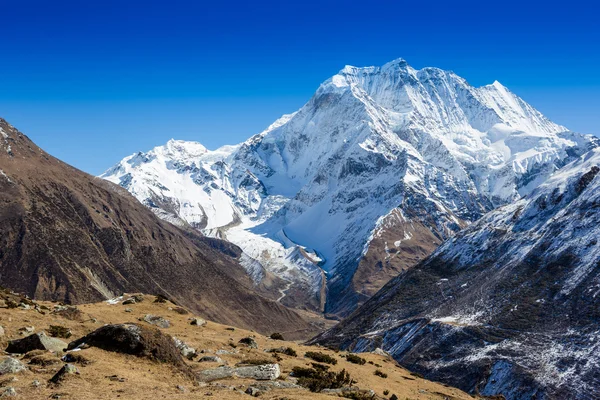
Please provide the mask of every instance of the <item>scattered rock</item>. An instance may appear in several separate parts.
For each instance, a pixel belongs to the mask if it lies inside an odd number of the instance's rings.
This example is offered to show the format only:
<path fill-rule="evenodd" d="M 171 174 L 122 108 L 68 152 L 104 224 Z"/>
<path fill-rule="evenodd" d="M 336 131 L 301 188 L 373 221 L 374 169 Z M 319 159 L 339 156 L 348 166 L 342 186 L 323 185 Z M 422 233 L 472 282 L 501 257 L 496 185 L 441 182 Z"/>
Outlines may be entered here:
<path fill-rule="evenodd" d="M 177 385 L 176 387 L 180 392 L 185 393 L 186 393 L 186 389 L 185 387 L 181 385 Z"/>
<path fill-rule="evenodd" d="M 173 337 L 173 342 L 174 340 L 175 345 L 180 351 L 182 356 L 186 357 L 188 359 L 193 359 L 196 355 L 196 350 L 188 345 L 184 342 L 181 340 L 175 337 Z"/>
<path fill-rule="evenodd" d="M 220 357 L 216 356 L 204 356 L 197 361 L 202 362 L 211 362 L 222 363 L 223 361 Z"/>
<path fill-rule="evenodd" d="M 258 345 L 254 338 L 250 337 L 246 337 L 241 339 L 240 340 L 238 343 L 248 346 L 250 348 L 254 349 L 258 349 Z"/>
<path fill-rule="evenodd" d="M 126 382 L 126 378 L 122 377 L 120 377 L 117 375 L 110 375 L 105 377 L 111 381 L 118 382 L 122 382 L 120 383 Z"/>
<path fill-rule="evenodd" d="M 172 310 L 181 315 L 185 315 L 189 314 L 189 311 L 181 307 L 176 307 Z"/>
<path fill-rule="evenodd" d="M 39 387 L 41 384 L 39 380 L 35 380 L 32 382 L 32 386 L 35 387 Z"/>
<path fill-rule="evenodd" d="M 83 337 L 70 343 L 68 347 L 69 350 L 79 348 L 83 343 L 109 351 L 134 355 L 150 359 L 161 362 L 169 363 L 175 366 L 185 373 L 191 376 L 191 370 L 185 363 L 180 353 L 180 350 L 176 347 L 172 338 L 157 329 L 135 324 L 124 324 L 106 325 Z"/>
<path fill-rule="evenodd" d="M 21 362 L 11 357 L 9 357 L 0 362 L 0 375 L 19 373 L 27 369 L 27 367 Z"/>
<path fill-rule="evenodd" d="M 22 334 L 27 333 L 33 333 L 35 331 L 35 327 L 33 326 L 28 326 L 20 328 L 19 329 L 18 331 Z"/>
<path fill-rule="evenodd" d="M 0 397 L 12 397 L 17 396 L 17 394 L 16 390 L 12 387 L 5 387 L 0 394 Z"/>
<path fill-rule="evenodd" d="M 204 319 L 200 318 L 191 318 L 190 326 L 191 325 L 193 325 L 201 327 L 206 325 L 207 323 Z"/>
<path fill-rule="evenodd" d="M 133 309 L 131 308 L 127 308 L 126 307 L 125 312 L 129 313 L 133 312 Z"/>
<path fill-rule="evenodd" d="M 31 306 L 27 304 L 23 303 L 20 303 L 18 307 L 22 309 L 27 310 L 31 309 Z"/>
<path fill-rule="evenodd" d="M 157 295 L 154 301 L 154 303 L 165 303 L 169 300 L 164 296 L 159 294 L 160 295 Z"/>
<path fill-rule="evenodd" d="M 56 352 L 62 352 L 67 347 L 66 343 L 58 339 L 47 336 L 44 332 L 40 332 L 21 339 L 13 340 L 9 342 L 6 352 L 11 353 L 26 353 L 33 350 L 46 350 Z"/>
<path fill-rule="evenodd" d="M 65 364 L 53 377 L 49 379 L 49 383 L 56 384 L 58 384 L 64 381 L 68 376 L 72 375 L 79 374 L 78 370 L 74 365 L 70 364 Z"/>
<path fill-rule="evenodd" d="M 151 314 L 147 314 L 143 317 L 143 321 L 161 328 L 169 328 L 170 326 L 170 322 L 164 318 L 159 316 L 156 316 Z"/>
<path fill-rule="evenodd" d="M 258 397 L 261 393 L 261 392 L 258 388 L 254 387 L 251 386 L 246 389 L 245 393 L 254 397 Z"/>
<path fill-rule="evenodd" d="M 121 304 L 125 305 L 129 305 L 136 304 L 136 300 L 133 298 L 129 298 L 122 302 L 124 303 Z"/>

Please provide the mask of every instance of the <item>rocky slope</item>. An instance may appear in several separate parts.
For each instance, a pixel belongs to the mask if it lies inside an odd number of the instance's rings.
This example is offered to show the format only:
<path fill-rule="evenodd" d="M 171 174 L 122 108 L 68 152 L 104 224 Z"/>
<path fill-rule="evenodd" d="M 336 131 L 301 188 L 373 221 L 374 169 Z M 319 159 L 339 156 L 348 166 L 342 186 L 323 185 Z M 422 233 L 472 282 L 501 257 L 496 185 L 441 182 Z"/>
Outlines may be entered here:
<path fill-rule="evenodd" d="M 600 243 L 600 149 L 595 149 L 559 170 L 546 182 L 522 199 L 494 210 L 447 241 L 427 260 L 394 279 L 348 319 L 314 340 L 359 352 L 381 347 L 390 352 L 401 364 L 430 378 L 458 386 L 464 390 L 489 395 L 502 394 L 508 399 L 597 399 L 600 391 Z"/>
<path fill-rule="evenodd" d="M 300 384 L 298 378 L 291 376 L 294 368 L 310 366 L 315 361 L 304 355 L 310 351 L 322 352 L 335 360 L 337 365 L 329 365 L 330 371 L 346 370 L 356 382 L 343 393 L 369 393 L 364 399 L 387 400 L 395 396 L 401 399 L 473 399 L 462 391 L 423 379 L 398 366 L 390 357 L 380 354 L 363 354 L 364 364 L 355 364 L 348 361 L 346 352 L 338 352 L 283 340 L 274 340 L 254 332 L 202 320 L 188 310 L 167 302 L 157 303 L 154 296 L 136 294 L 107 302 L 80 305 L 72 308 L 48 302 L 36 302 L 0 290 L 0 344 L 4 350 L 12 341 L 11 352 L 0 357 L 0 395 L 11 393 L 22 399 L 47 399 L 52 398 L 90 400 L 123 398 L 130 399 L 167 398 L 186 399 L 209 398 L 226 400 L 250 398 L 299 400 L 308 399 L 336 399 L 342 392 L 341 388 L 330 393 L 310 391 Z M 14 344 L 47 331 L 45 343 L 52 342 L 52 349 L 30 343 L 16 350 Z M 169 322 L 169 327 L 162 328 L 144 321 L 150 314 Z M 66 363 L 72 366 L 58 379 L 53 379 Z M 385 379 L 374 374 L 376 369 L 388 375 Z M 76 348 L 84 337 L 88 345 Z M 128 336 L 127 329 L 141 334 Z M 51 333 L 64 337 L 50 338 Z M 219 373 L 222 379 L 212 380 Z M 266 352 L 272 348 L 279 352 Z M 5 308 L 9 304 L 17 308 Z M 138 299 L 128 305 L 132 298 Z"/>
<path fill-rule="evenodd" d="M 558 168 L 599 144 L 596 138 L 576 134 L 552 122 L 499 83 L 476 88 L 456 74 L 434 68 L 414 69 L 400 58 L 381 67 L 347 67 L 321 85 L 309 102 L 294 114 L 284 116 L 264 132 L 239 145 L 209 151 L 197 143 L 174 141 L 150 151 L 129 156 L 102 176 L 126 188 L 161 217 L 180 224 L 193 226 L 212 236 L 224 238 L 241 247 L 246 257 L 246 267 L 259 283 L 268 272 L 288 282 L 279 297 L 282 304 L 347 315 L 397 273 L 413 266 L 434 250 L 439 243 L 492 209 L 528 194 Z"/>
<path fill-rule="evenodd" d="M 276 329 L 303 336 L 315 328 L 294 312 L 260 295 L 262 289 L 255 284 L 238 262 L 241 252 L 237 247 L 217 239 L 206 238 L 194 231 L 184 231 L 159 219 L 125 190 L 107 181 L 90 176 L 67 165 L 46 153 L 4 120 L 0 120 L 0 284 L 38 299 L 80 303 L 112 298 L 124 291 L 141 291 L 163 295 L 202 313 L 213 320 L 263 331 Z"/>

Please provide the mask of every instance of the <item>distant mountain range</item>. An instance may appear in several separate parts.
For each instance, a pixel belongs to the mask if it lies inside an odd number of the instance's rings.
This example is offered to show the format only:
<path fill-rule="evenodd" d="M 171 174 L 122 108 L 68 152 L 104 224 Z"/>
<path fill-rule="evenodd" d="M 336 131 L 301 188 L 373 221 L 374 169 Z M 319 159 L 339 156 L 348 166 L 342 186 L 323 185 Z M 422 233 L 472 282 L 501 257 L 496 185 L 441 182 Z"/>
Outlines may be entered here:
<path fill-rule="evenodd" d="M 419 263 L 447 239 L 494 208 L 511 203 L 531 193 L 554 172 L 599 145 L 596 137 L 574 133 L 552 122 L 498 82 L 477 88 L 453 73 L 435 68 L 414 69 L 400 58 L 381 67 L 356 68 L 348 66 L 321 85 L 308 103 L 295 113 L 282 117 L 265 131 L 240 144 L 210 151 L 198 143 L 173 140 L 148 152 L 131 155 L 101 175 L 127 189 L 158 216 L 181 227 L 191 227 L 209 236 L 225 239 L 243 249 L 242 263 L 256 285 L 261 285 L 285 305 L 346 317 L 393 277 Z"/>

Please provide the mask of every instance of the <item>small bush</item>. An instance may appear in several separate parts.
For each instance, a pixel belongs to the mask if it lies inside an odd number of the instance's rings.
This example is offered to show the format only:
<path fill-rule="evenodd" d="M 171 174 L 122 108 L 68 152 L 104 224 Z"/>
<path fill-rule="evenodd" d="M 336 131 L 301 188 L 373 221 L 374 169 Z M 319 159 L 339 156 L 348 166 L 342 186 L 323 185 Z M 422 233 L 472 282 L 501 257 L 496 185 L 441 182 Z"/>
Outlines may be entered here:
<path fill-rule="evenodd" d="M 270 334 L 270 338 L 274 340 L 285 340 L 282 334 L 277 332 Z"/>
<path fill-rule="evenodd" d="M 73 335 L 72 334 L 71 330 L 63 326 L 55 325 L 50 325 L 48 332 L 52 337 L 63 338 L 69 338 Z"/>
<path fill-rule="evenodd" d="M 324 363 L 329 364 L 336 365 L 338 361 L 334 358 L 324 353 L 318 352 L 305 352 L 305 357 L 309 358 L 315 361 Z"/>
<path fill-rule="evenodd" d="M 294 367 L 292 371 L 294 377 L 298 377 L 298 384 L 309 389 L 311 392 L 319 392 L 325 389 L 337 389 L 342 387 L 349 386 L 355 383 L 351 378 L 348 372 L 344 370 L 337 373 L 329 371 L 327 366 L 321 366 L 325 368 L 318 369 L 314 368 Z"/>
<path fill-rule="evenodd" d="M 224 329 L 230 331 L 235 331 L 235 328 L 231 327 L 227 327 L 227 328 Z"/>
<path fill-rule="evenodd" d="M 185 315 L 189 314 L 189 312 L 183 308 L 181 307 L 176 307 L 172 310 L 181 315 Z"/>
<path fill-rule="evenodd" d="M 389 389 L 388 391 L 387 389 L 383 391 L 383 393 L 385 396 L 389 395 Z"/>
<path fill-rule="evenodd" d="M 391 400 L 399 400 L 398 396 L 394 394 L 392 394 L 392 396 L 388 399 Z"/>
<path fill-rule="evenodd" d="M 297 357 L 297 353 L 293 348 L 289 347 L 287 347 L 283 352 L 283 354 L 294 357 Z"/>
<path fill-rule="evenodd" d="M 374 375 L 378 376 L 382 378 L 387 378 L 388 376 L 387 374 L 378 369 L 374 373 Z"/>
<path fill-rule="evenodd" d="M 346 356 L 347 361 L 348 361 L 355 364 L 364 365 L 366 362 L 367 361 L 363 358 L 354 354 L 351 353 Z"/>

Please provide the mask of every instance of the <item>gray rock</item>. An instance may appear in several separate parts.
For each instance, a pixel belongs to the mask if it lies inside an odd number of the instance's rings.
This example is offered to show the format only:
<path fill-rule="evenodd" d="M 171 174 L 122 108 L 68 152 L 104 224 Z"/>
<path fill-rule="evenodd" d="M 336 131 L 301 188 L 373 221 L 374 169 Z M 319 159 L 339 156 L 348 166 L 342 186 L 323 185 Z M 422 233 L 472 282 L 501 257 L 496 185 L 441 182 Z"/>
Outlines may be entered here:
<path fill-rule="evenodd" d="M 33 333 L 35 331 L 35 327 L 33 326 L 28 326 L 20 328 L 19 327 L 19 332 L 24 333 Z"/>
<path fill-rule="evenodd" d="M 196 350 L 188 345 L 186 343 L 179 339 L 175 337 L 173 337 L 173 342 L 174 340 L 175 345 L 180 351 L 182 355 L 183 356 L 189 359 L 195 358 L 196 354 Z"/>
<path fill-rule="evenodd" d="M 230 378 L 234 376 L 232 367 L 222 366 L 218 368 L 204 370 L 198 373 L 197 379 L 202 382 L 209 382 L 221 379 Z"/>
<path fill-rule="evenodd" d="M 160 328 L 169 328 L 170 326 L 170 322 L 164 318 L 159 316 L 157 316 L 150 314 L 146 314 L 142 320 L 148 323 L 159 327 Z"/>
<path fill-rule="evenodd" d="M 235 368 L 234 373 L 237 376 L 241 378 L 246 378 L 258 380 L 274 380 L 279 377 L 281 372 L 279 364 L 267 364 L 263 365 L 242 367 Z"/>
<path fill-rule="evenodd" d="M 190 324 L 191 325 L 200 326 L 205 326 L 207 322 L 204 319 L 200 318 L 192 318 Z"/>
<path fill-rule="evenodd" d="M 17 396 L 17 394 L 16 390 L 12 387 L 6 387 L 0 393 L 0 397 L 13 397 Z"/>
<path fill-rule="evenodd" d="M 0 362 L 0 375 L 11 374 L 18 373 L 27 369 L 25 365 L 18 360 L 11 357 L 9 357 Z"/>
<path fill-rule="evenodd" d="M 126 308 L 125 311 L 126 312 L 130 313 L 134 311 L 133 310 L 132 308 Z"/>
<path fill-rule="evenodd" d="M 0 328 L 0 337 L 4 337 L 5 335 L 5 331 L 3 327 L 1 325 Z"/>
<path fill-rule="evenodd" d="M 70 364 L 65 364 L 49 381 L 50 383 L 57 384 L 63 381 L 66 377 L 70 375 L 79 374 L 78 370 L 74 365 Z"/>
<path fill-rule="evenodd" d="M 251 386 L 246 389 L 245 394 L 247 394 L 254 397 L 258 397 L 261 393 L 261 392 L 258 388 L 254 387 Z"/>
<path fill-rule="evenodd" d="M 136 304 L 136 300 L 133 298 L 129 298 L 124 301 L 123 301 L 122 305 L 129 305 Z"/>
<path fill-rule="evenodd" d="M 209 382 L 220 379 L 235 377 L 258 380 L 276 380 L 280 375 L 280 368 L 278 364 L 266 364 L 264 365 L 233 368 L 226 366 L 222 366 L 217 368 L 204 370 L 199 373 L 197 377 L 200 382 Z"/>
<path fill-rule="evenodd" d="M 220 357 L 216 356 L 205 356 L 201 358 L 200 357 L 199 362 L 211 362 L 222 363 L 223 361 Z"/>
<path fill-rule="evenodd" d="M 46 350 L 54 352 L 62 352 L 67 346 L 67 344 L 61 340 L 47 336 L 44 332 L 40 332 L 21 339 L 10 341 L 8 347 L 6 348 L 6 352 L 11 353 L 26 353 L 33 350 Z"/>

